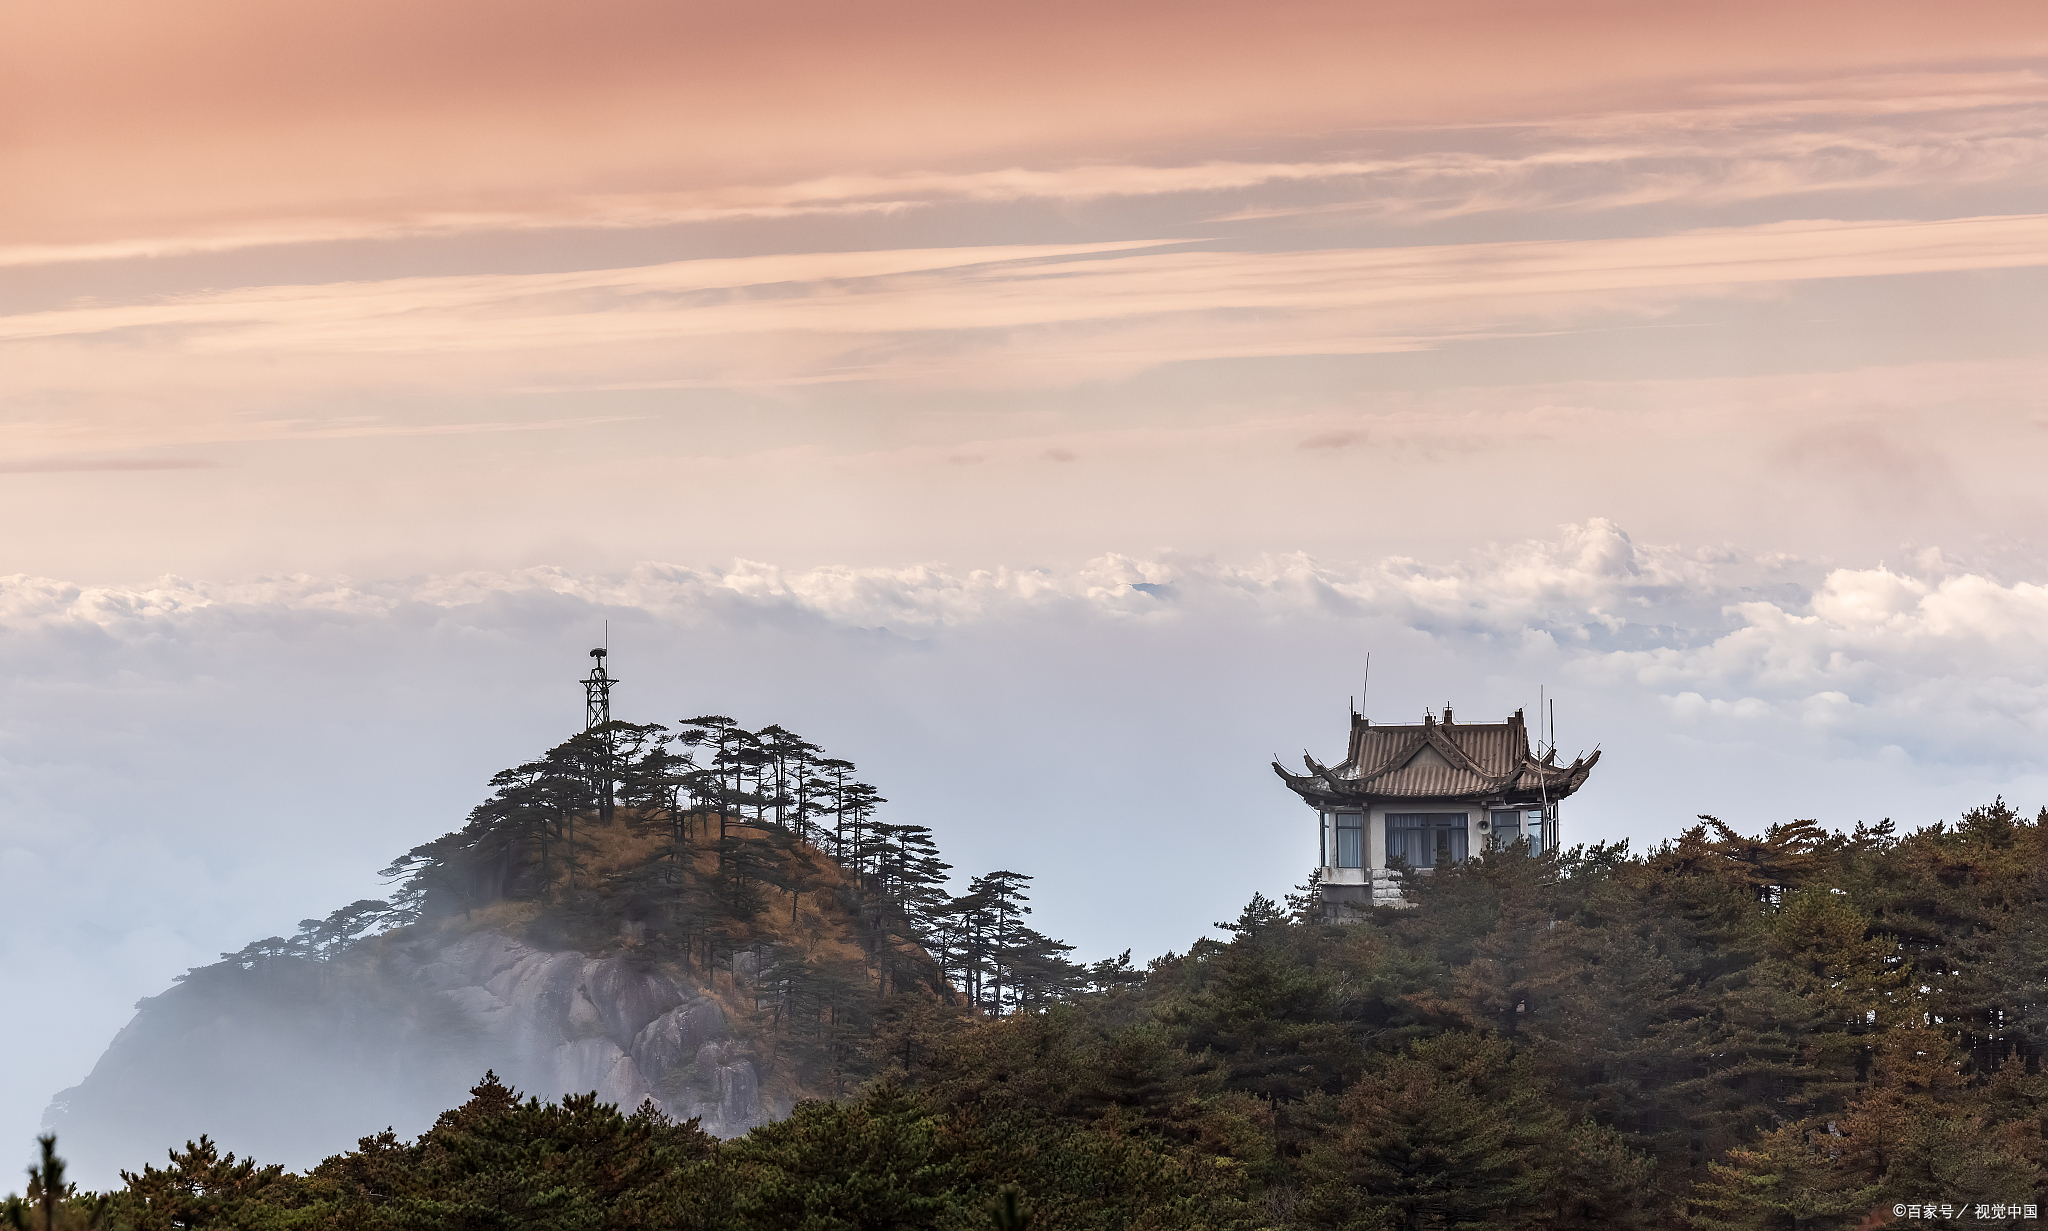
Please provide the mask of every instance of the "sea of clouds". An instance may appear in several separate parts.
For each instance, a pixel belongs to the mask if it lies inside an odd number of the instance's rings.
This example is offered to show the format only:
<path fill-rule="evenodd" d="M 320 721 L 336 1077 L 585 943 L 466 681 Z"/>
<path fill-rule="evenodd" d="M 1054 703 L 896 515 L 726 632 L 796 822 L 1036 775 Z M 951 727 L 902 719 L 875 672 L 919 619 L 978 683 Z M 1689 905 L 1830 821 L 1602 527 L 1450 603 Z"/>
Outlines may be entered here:
<path fill-rule="evenodd" d="M 1036 875 L 1037 925 L 1077 943 L 1082 957 L 1179 949 L 1258 890 L 1276 894 L 1301 879 L 1313 857 L 1313 830 L 1266 766 L 1271 756 L 1341 758 L 1346 707 L 1372 654 L 1371 717 L 1404 722 L 1451 704 L 1463 720 L 1492 720 L 1555 696 L 1563 752 L 1602 747 L 1602 768 L 1566 812 L 1567 840 L 1657 843 L 1708 811 L 1749 829 L 1798 816 L 1845 828 L 1859 820 L 1927 824 L 2002 793 L 2029 810 L 2048 798 L 2040 751 L 2048 724 L 2048 585 L 1951 564 L 1937 549 L 1846 565 L 1711 546 L 1642 544 L 1597 518 L 1541 539 L 1476 548 L 1457 561 L 1107 556 L 1070 568 L 679 566 L 652 562 L 601 575 L 542 568 L 379 579 L 295 576 L 99 587 L 17 575 L 0 581 L 0 864 L 11 890 L 0 910 L 0 956 L 39 1009 L 9 1016 L 0 1139 L 26 1138 L 50 1093 L 81 1078 L 130 1009 L 185 968 L 381 889 L 375 871 L 408 847 L 458 825 L 490 776 L 578 728 L 587 650 L 610 635 L 620 718 L 667 722 L 707 711 L 789 726 L 860 766 L 899 820 L 930 825 L 963 875 L 1005 866 Z"/>

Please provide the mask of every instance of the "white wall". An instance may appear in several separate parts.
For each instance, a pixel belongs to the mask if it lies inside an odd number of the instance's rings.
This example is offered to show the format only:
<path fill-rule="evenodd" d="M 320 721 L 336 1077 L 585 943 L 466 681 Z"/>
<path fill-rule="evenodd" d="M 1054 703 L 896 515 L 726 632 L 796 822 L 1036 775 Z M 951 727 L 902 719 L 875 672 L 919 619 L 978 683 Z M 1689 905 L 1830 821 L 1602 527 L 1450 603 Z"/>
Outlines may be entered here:
<path fill-rule="evenodd" d="M 1366 809 L 1367 870 L 1387 868 L 1388 848 L 1385 817 L 1391 812 L 1462 812 L 1466 815 L 1467 849 L 1471 855 L 1483 855 L 1485 844 L 1491 837 L 1491 829 L 1481 831 L 1479 821 L 1489 817 L 1494 808 L 1478 805 L 1453 805 L 1421 801 L 1388 806 L 1376 806 Z M 1315 813 L 1316 834 L 1324 859 L 1334 858 L 1334 834 L 1326 813 L 1318 809 Z M 1364 884 L 1360 869 L 1341 869 L 1326 864 L 1323 868 L 1323 882 L 1334 884 Z M 1518 808 L 1523 817 L 1524 835 L 1528 832 L 1528 814 L 1536 808 Z M 1561 821 L 1546 838 L 1553 845 L 1561 843 L 1556 831 L 1561 826 Z"/>

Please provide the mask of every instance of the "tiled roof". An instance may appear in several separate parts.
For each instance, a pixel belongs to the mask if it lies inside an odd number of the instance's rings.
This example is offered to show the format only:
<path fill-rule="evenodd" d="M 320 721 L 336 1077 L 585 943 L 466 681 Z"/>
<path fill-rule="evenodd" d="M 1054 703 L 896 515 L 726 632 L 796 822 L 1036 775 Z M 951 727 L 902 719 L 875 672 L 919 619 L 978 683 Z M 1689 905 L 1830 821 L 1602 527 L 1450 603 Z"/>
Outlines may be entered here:
<path fill-rule="evenodd" d="M 1565 766 L 1556 765 L 1554 752 L 1539 760 L 1531 754 L 1521 711 L 1501 723 L 1457 724 L 1447 707 L 1442 723 L 1426 715 L 1422 723 L 1378 726 L 1354 714 L 1347 759 L 1328 768 L 1305 756 L 1308 775 L 1291 774 L 1275 762 L 1275 771 L 1303 798 L 1318 804 L 1430 798 L 1483 802 L 1496 799 L 1515 804 L 1565 798 L 1582 786 L 1600 755 L 1597 749 Z"/>

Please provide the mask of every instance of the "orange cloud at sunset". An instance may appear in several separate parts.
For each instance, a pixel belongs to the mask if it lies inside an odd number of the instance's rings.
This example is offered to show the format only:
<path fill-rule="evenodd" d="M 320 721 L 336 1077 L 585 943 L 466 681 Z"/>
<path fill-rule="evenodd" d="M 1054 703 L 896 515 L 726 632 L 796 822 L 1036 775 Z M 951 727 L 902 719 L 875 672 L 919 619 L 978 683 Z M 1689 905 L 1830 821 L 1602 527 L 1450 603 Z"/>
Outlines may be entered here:
<path fill-rule="evenodd" d="M 223 356 L 494 354 L 509 384 L 580 374 L 581 382 L 612 388 L 626 380 L 748 384 L 895 379 L 986 385 L 992 366 L 1012 368 L 1009 381 L 1058 386 L 1177 361 L 1405 350 L 1504 332 L 1571 329 L 1623 319 L 1656 319 L 1687 298 L 1727 296 L 1755 284 L 2031 267 L 2048 264 L 2048 214 L 1899 223 L 1792 222 L 1653 237 L 1267 253 L 1191 248 L 1172 242 L 774 255 L 560 274 L 471 275 L 187 294 L 146 304 L 81 306 L 0 318 L 0 343 L 95 338 L 217 362 Z M 96 350 L 77 350 L 74 371 L 48 370 L 41 379 L 77 389 L 123 381 L 120 368 L 101 372 Z M 862 355 L 874 335 L 898 335 L 883 358 Z M 580 349 L 581 360 L 532 359 Z"/>
<path fill-rule="evenodd" d="M 1812 457 L 1816 422 L 1744 410 L 1804 381 L 1821 418 L 1857 413 L 1872 389 L 1921 390 L 2009 423 L 2048 232 L 2048 81 L 2034 9 L 1975 5 L 1967 21 L 1919 4 L 1663 7 L 1630 4 L 949 6 L 449 4 L 313 10 L 239 4 L 10 11 L 0 58 L 13 106 L 0 224 L 0 464 L 14 467 L 0 510 L 43 516 L 42 475 L 122 485 L 82 506 L 137 527 L 114 535 L 61 523 L 28 541 L 53 571 L 68 557 L 128 570 L 164 551 L 228 568 L 254 527 L 300 526 L 262 558 L 533 560 L 560 520 L 547 467 L 672 469 L 735 494 L 764 481 L 809 494 L 868 467 L 909 468 L 852 539 L 879 559 L 986 542 L 1058 556 L 1174 541 L 1264 548 L 1295 524 L 1347 541 L 1298 472 L 1312 458 L 1407 442 L 1401 481 L 1428 486 L 1470 442 L 1599 430 L 1561 465 L 1593 465 L 1622 438 L 1729 491 L 1730 533 L 1749 534 L 1745 456 Z M 1121 484 L 1068 493 L 1041 549 L 961 505 L 994 484 L 1034 501 L 1035 469 L 962 487 L 914 459 L 974 458 L 995 477 L 1009 459 L 1060 457 L 1076 485 L 1116 456 Z M 714 514 L 702 540 L 634 553 L 777 552 L 808 542 L 802 499 L 766 515 Z M 1676 519 L 1658 492 L 1620 481 L 1542 516 Z M 1859 533 L 1893 534 L 1902 497 L 1869 489 L 1850 460 L 1807 480 L 1875 502 Z M 1234 462 L 1254 509 L 1220 514 L 1174 479 Z M 412 510 L 389 537 L 352 505 L 367 476 Z M 1696 426 L 1715 408 L 1757 434 L 1749 451 L 1700 450 Z M 1500 479 L 1460 518 L 1468 530 L 1520 506 Z M 1938 414 L 1924 393 L 1867 412 L 1895 425 Z M 254 523 L 225 510 L 293 494 Z M 1641 405 L 1688 408 L 1678 418 L 1628 418 Z"/>
<path fill-rule="evenodd" d="M 0 232 L 11 245 L 184 240 L 465 214 L 542 213 L 566 198 L 801 182 L 826 176 L 1064 166 L 1096 161 L 1172 164 L 1247 148 L 1325 147 L 1362 128 L 1488 123 L 1696 101 L 1720 82 L 2026 57 L 2048 45 L 2034 5 L 1975 3 L 1966 22 L 1945 7 L 1914 3 L 1728 4 L 1682 8 L 1625 3 L 955 5 L 932 3 L 624 3 L 597 10 L 542 2 L 405 4 L 388 1 L 325 9 L 260 4 L 19 6 L 0 19 L 0 75 L 12 100 Z"/>
<path fill-rule="evenodd" d="M 382 894 L 372 870 L 460 818 L 489 774 L 581 720 L 583 654 L 609 634 L 634 721 L 725 712 L 851 749 L 903 822 L 938 828 L 963 866 L 1044 869 L 1040 912 L 1091 957 L 1180 946 L 1250 892 L 1284 893 L 1308 859 L 1264 765 L 1273 748 L 1326 747 L 1372 653 L 1373 715 L 1509 714 L 1543 687 L 1608 755 L 1569 840 L 1660 842 L 1706 810 L 1753 829 L 1794 816 L 1917 824 L 2003 794 L 2029 809 L 2048 796 L 2048 403 L 2048 10 L 2027 2 L 1521 0 L 1039 3 L 797 0 L 366 0 L 348 5 L 91 0 L 0 8 L 0 798 L 0 964 L 59 1008 L 0 1025 L 0 1104 L 0 1139 L 19 1142 L 145 993 L 324 902 Z"/>

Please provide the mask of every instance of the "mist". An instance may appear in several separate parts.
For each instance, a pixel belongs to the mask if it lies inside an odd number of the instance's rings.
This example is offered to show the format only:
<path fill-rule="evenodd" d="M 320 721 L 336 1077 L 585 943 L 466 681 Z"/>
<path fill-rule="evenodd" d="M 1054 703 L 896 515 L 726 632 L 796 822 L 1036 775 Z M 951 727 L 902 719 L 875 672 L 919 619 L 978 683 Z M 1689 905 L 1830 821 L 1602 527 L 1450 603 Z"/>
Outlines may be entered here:
<path fill-rule="evenodd" d="M 1034 926 L 1077 945 L 1079 959 L 1178 952 L 1258 891 L 1276 896 L 1308 875 L 1315 830 L 1267 762 L 1337 756 L 1370 652 L 1369 716 L 1403 722 L 1449 704 L 1466 720 L 1496 719 L 1552 696 L 1564 750 L 1603 748 L 1600 770 L 1564 811 L 1565 842 L 1659 843 L 1707 812 L 1749 829 L 1801 816 L 1841 829 L 1890 816 L 1909 829 L 2004 794 L 2029 811 L 2048 796 L 2033 753 L 2048 714 L 2047 586 L 1968 572 L 1927 551 L 1906 571 L 1634 542 L 1622 526 L 1597 522 L 1439 562 L 1104 557 L 1074 570 L 641 565 L 606 576 L 537 570 L 370 581 L 299 577 L 99 589 L 17 577 L 5 583 L 0 651 L 10 718 L 4 730 L 5 961 L 37 1008 L 8 1018 L 3 1129 L 29 1135 L 53 1094 L 82 1080 L 141 998 L 246 943 L 385 890 L 375 874 L 400 852 L 458 826 L 493 774 L 580 729 L 585 652 L 609 634 L 619 717 L 657 723 L 717 711 L 752 726 L 779 723 L 849 760 L 887 797 L 886 818 L 931 826 L 958 879 L 1001 867 L 1033 874 Z M 476 1052 L 403 1095 L 363 1082 L 309 1026 L 302 1060 L 253 1050 L 249 1061 L 294 1074 L 262 1120 L 222 1106 L 190 1122 L 230 1148 L 300 1165 L 387 1125 L 415 1132 L 481 1073 Z M 83 1181 L 100 1185 L 177 1144 L 75 1142 Z M 334 1113 L 317 1133 L 287 1131 L 285 1106 L 317 1106 L 332 1093 Z"/>

